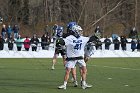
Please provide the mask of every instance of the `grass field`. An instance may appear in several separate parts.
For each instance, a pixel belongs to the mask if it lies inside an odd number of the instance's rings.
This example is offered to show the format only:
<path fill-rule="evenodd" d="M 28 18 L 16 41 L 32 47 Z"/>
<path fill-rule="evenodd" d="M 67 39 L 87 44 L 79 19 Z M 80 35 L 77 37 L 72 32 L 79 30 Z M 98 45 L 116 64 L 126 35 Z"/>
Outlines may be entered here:
<path fill-rule="evenodd" d="M 104 58 L 98 59 L 100 58 L 96 59 L 91 59 L 87 65 L 88 69 L 87 80 L 87 82 L 93 85 L 93 87 L 88 89 L 84 90 L 79 86 L 77 88 L 72 86 L 74 85 L 70 82 L 68 82 L 67 90 L 63 90 L 57 89 L 57 86 L 63 84 L 64 68 L 62 64 L 61 59 L 59 59 L 57 64 L 55 65 L 56 69 L 55 70 L 51 70 L 51 59 L 0 59 L 0 93 L 140 93 L 140 58 Z M 80 79 L 79 72 L 77 72 L 78 74 L 78 82 Z"/>

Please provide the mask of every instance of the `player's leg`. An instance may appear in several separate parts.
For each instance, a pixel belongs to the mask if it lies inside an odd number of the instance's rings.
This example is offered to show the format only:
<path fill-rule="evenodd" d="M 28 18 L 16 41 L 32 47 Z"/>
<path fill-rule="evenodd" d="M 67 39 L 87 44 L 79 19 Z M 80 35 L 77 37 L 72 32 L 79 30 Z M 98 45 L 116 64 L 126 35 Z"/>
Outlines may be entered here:
<path fill-rule="evenodd" d="M 63 64 L 65 67 L 66 61 L 66 55 L 65 50 L 64 50 L 60 51 L 60 52 L 63 59 Z"/>
<path fill-rule="evenodd" d="M 53 71 L 55 69 L 54 65 L 55 66 L 57 59 L 58 54 L 57 51 L 55 51 L 52 62 L 52 69 Z"/>
<path fill-rule="evenodd" d="M 65 72 L 64 80 L 64 84 L 58 87 L 60 89 L 66 89 L 67 82 L 69 78 L 69 76 L 71 69 L 75 67 L 76 62 L 74 61 L 67 61 L 65 67 L 66 67 Z"/>
<path fill-rule="evenodd" d="M 82 85 L 82 88 L 85 89 L 91 87 L 92 87 L 92 85 L 88 85 L 86 82 L 86 77 L 87 73 L 86 62 L 85 64 L 84 60 L 78 61 L 79 63 L 78 64 L 79 66 L 82 79 L 82 83 L 81 81 Z"/>
<path fill-rule="evenodd" d="M 86 81 L 87 70 L 86 66 L 82 66 L 81 70 L 82 68 L 82 88 L 84 89 L 92 87 L 92 85 L 87 84 Z"/>
<path fill-rule="evenodd" d="M 78 85 L 78 83 L 76 77 L 76 67 L 75 67 L 71 69 L 72 79 L 73 84 L 74 82 L 74 87 L 77 87 Z M 63 63 L 65 67 L 66 61 L 66 55 L 64 51 L 61 52 L 61 54 L 63 59 Z"/>
<path fill-rule="evenodd" d="M 74 87 L 77 87 L 78 85 L 76 74 L 76 67 L 75 67 L 71 69 L 72 79 L 73 79 Z"/>
<path fill-rule="evenodd" d="M 71 69 L 72 68 L 67 68 L 66 66 L 66 69 L 64 79 L 64 84 L 59 86 L 58 88 L 61 89 L 66 89 L 68 78 L 69 80 L 69 76 Z"/>
<path fill-rule="evenodd" d="M 80 81 L 81 80 L 80 82 L 82 87 L 82 72 L 83 74 L 81 66 L 79 70 L 81 77 Z M 84 59 L 85 63 L 87 63 L 89 59 L 90 58 L 85 55 Z M 87 71 L 86 70 L 86 72 L 87 72 Z"/>
<path fill-rule="evenodd" d="M 87 71 L 86 66 L 82 66 L 81 68 L 80 66 L 81 71 L 82 75 L 81 73 L 82 77 L 82 84 L 84 85 L 86 82 L 86 75 Z"/>
<path fill-rule="evenodd" d="M 75 67 L 71 69 L 72 79 L 73 79 L 74 87 L 77 87 L 78 85 L 78 83 L 76 79 L 76 67 Z M 66 61 L 66 57 L 65 50 L 64 50 L 62 51 L 61 52 L 62 57 L 63 59 L 63 63 L 65 67 Z"/>

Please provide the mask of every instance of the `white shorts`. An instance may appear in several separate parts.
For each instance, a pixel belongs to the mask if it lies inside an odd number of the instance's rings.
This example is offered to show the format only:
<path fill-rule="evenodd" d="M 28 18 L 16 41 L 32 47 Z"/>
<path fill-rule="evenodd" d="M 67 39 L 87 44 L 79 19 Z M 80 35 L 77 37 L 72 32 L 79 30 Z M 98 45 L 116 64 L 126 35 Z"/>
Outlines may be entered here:
<path fill-rule="evenodd" d="M 85 52 L 84 56 L 86 57 L 90 57 L 91 55 L 91 53 L 87 52 Z"/>
<path fill-rule="evenodd" d="M 92 51 L 85 51 L 85 52 L 84 56 L 87 57 L 91 57 L 92 54 L 93 56 L 94 52 Z"/>
<path fill-rule="evenodd" d="M 86 64 L 84 60 L 76 60 L 74 61 L 67 61 L 65 67 L 70 68 L 75 68 L 76 64 L 80 67 L 85 66 L 86 66 Z"/>

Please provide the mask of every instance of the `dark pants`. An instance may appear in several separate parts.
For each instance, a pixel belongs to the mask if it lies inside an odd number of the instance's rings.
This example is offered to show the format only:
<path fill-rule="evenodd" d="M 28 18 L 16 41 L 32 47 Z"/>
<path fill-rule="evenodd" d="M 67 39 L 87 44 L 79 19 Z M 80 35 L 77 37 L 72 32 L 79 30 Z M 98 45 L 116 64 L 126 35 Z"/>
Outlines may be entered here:
<path fill-rule="evenodd" d="M 9 50 L 13 50 L 13 47 L 10 47 Z"/>
<path fill-rule="evenodd" d="M 109 50 L 109 45 L 105 45 L 105 49 L 108 50 Z"/>
<path fill-rule="evenodd" d="M 37 49 L 37 47 L 32 47 L 32 51 L 36 51 Z"/>
<path fill-rule="evenodd" d="M 29 51 L 29 48 L 25 48 L 26 51 Z"/>
<path fill-rule="evenodd" d="M 21 47 L 18 47 L 17 45 L 17 51 L 21 51 Z"/>
<path fill-rule="evenodd" d="M 3 44 L 0 44 L 0 50 L 3 50 L 4 46 Z"/>

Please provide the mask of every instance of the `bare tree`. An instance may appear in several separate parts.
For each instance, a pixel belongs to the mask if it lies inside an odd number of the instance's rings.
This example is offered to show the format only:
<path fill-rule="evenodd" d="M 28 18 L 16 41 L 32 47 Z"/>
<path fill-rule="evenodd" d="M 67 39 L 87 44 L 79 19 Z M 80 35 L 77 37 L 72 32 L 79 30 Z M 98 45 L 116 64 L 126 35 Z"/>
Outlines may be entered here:
<path fill-rule="evenodd" d="M 34 30 L 34 31 L 38 31 L 38 27 L 42 27 L 48 23 L 50 27 L 51 26 L 56 23 L 61 24 L 66 24 L 70 21 L 75 21 L 82 26 L 85 31 L 84 34 L 87 35 L 94 34 L 94 30 L 97 25 L 101 25 L 100 26 L 103 32 L 103 35 L 110 35 L 114 33 L 120 34 L 126 34 L 130 31 L 126 32 L 127 28 L 128 29 L 134 26 L 136 26 L 139 30 L 140 28 L 140 20 L 139 22 L 140 16 L 139 18 L 140 12 L 140 1 L 138 0 L 5 0 L 0 0 L 0 2 L 6 2 L 0 5 L 0 16 L 2 16 L 3 17 L 5 22 L 10 24 L 17 23 L 28 26 Z M 40 25 L 42 26 L 37 26 Z"/>

